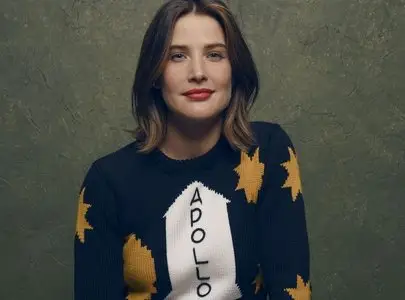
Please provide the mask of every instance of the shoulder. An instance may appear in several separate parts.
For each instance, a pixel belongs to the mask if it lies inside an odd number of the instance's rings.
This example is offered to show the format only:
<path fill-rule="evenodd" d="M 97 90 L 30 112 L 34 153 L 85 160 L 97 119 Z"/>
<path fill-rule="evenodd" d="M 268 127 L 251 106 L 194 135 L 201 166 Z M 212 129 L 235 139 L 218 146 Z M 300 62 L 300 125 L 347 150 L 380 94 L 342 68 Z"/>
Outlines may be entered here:
<path fill-rule="evenodd" d="M 136 141 L 134 141 L 121 147 L 114 151 L 101 156 L 92 162 L 90 168 L 89 172 L 97 173 L 97 174 L 105 179 L 112 179 L 121 177 L 125 177 L 128 172 L 133 172 L 133 170 L 137 170 L 140 163 L 143 155 L 137 152 L 137 145 Z"/>
<path fill-rule="evenodd" d="M 271 136 L 275 134 L 279 133 L 280 130 L 283 130 L 279 124 L 277 123 L 266 121 L 253 121 L 251 122 L 250 122 L 252 130 L 253 130 L 254 134 L 257 139 L 261 139 L 265 138 L 267 139 Z"/>
<path fill-rule="evenodd" d="M 269 122 L 259 121 L 257 122 L 251 122 L 251 125 L 256 141 L 255 149 L 259 148 L 260 154 L 263 157 L 268 160 L 269 163 L 274 162 L 287 161 L 292 157 L 297 155 L 295 147 L 288 133 L 284 130 L 280 124 Z"/>
<path fill-rule="evenodd" d="M 292 144 L 290 137 L 281 125 L 277 123 L 265 121 L 254 121 L 250 122 L 253 133 L 256 140 L 256 144 L 260 147 L 266 147 L 273 146 L 271 147 L 280 146 L 286 146 L 286 144 Z"/>

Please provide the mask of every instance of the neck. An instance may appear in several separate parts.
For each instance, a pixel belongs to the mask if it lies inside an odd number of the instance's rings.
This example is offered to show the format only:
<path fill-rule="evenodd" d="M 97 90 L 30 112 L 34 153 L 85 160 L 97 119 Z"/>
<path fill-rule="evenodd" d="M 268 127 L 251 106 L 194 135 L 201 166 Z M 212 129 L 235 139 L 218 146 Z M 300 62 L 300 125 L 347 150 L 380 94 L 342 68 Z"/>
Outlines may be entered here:
<path fill-rule="evenodd" d="M 164 154 L 170 158 L 178 160 L 191 159 L 202 155 L 206 153 L 215 146 L 219 139 L 222 131 L 222 119 L 220 118 L 213 120 L 195 121 L 197 120 L 187 120 L 175 118 L 169 116 L 168 119 L 166 137 L 160 149 Z"/>

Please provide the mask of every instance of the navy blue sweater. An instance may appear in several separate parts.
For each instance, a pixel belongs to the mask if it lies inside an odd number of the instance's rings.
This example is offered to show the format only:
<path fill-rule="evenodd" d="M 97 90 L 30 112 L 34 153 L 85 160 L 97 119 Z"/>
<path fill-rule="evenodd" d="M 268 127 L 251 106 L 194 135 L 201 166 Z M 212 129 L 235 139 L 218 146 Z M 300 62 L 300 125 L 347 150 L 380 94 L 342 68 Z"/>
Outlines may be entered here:
<path fill-rule="evenodd" d="M 158 150 L 145 154 L 138 153 L 136 141 L 95 161 L 88 170 L 80 190 L 75 240 L 74 290 L 75 300 L 196 299 L 232 300 L 238 299 L 309 300 L 311 292 L 309 280 L 309 249 L 302 189 L 296 151 L 288 135 L 278 124 L 266 122 L 251 122 L 257 143 L 247 153 L 233 150 L 223 136 L 209 152 L 196 158 L 182 161 L 170 159 Z"/>

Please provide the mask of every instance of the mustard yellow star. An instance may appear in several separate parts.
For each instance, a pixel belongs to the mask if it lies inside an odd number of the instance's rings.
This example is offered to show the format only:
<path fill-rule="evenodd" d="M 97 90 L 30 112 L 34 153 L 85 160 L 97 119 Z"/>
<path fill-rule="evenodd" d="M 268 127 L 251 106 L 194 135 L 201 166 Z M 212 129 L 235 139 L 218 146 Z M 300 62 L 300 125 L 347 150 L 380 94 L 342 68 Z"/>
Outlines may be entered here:
<path fill-rule="evenodd" d="M 310 284 L 309 280 L 307 284 L 306 285 L 303 279 L 300 275 L 297 275 L 297 287 L 295 288 L 287 288 L 285 289 L 292 298 L 292 299 L 297 300 L 310 300 L 311 298 L 311 293 Z"/>
<path fill-rule="evenodd" d="M 263 280 L 263 275 L 261 271 L 261 268 L 255 278 L 255 280 L 251 283 L 254 284 L 255 284 L 255 294 L 257 294 L 260 290 L 262 288 L 264 279 Z"/>
<path fill-rule="evenodd" d="M 241 161 L 239 165 L 234 170 L 239 175 L 239 179 L 238 184 L 236 190 L 242 189 L 246 190 L 245 191 L 246 198 L 249 203 L 257 203 L 258 193 L 261 187 L 262 183 L 262 177 L 264 173 L 264 164 L 259 161 L 259 148 L 257 148 L 252 158 L 252 160 L 247 153 L 241 151 Z"/>
<path fill-rule="evenodd" d="M 154 259 L 151 252 L 147 247 L 141 245 L 141 240 L 136 238 L 135 233 L 128 236 L 123 249 L 124 267 L 124 279 L 128 286 L 130 291 L 127 297 L 127 300 L 140 300 L 151 299 L 152 294 L 156 293 L 157 291 L 154 285 L 156 281 L 156 275 Z"/>
<path fill-rule="evenodd" d="M 88 222 L 86 218 L 86 214 L 91 205 L 89 204 L 84 203 L 84 198 L 85 188 L 83 188 L 80 194 L 77 214 L 76 227 L 76 234 L 82 244 L 83 243 L 85 242 L 85 229 L 92 230 L 93 228 Z"/>
<path fill-rule="evenodd" d="M 126 298 L 126 300 L 150 300 L 151 298 L 151 294 L 147 292 L 131 292 Z"/>
<path fill-rule="evenodd" d="M 286 188 L 291 188 L 291 195 L 294 202 L 297 198 L 300 191 L 302 194 L 302 186 L 300 176 L 300 172 L 297 157 L 292 149 L 293 148 L 288 147 L 288 149 L 290 156 L 290 160 L 285 162 L 281 164 L 287 171 L 288 172 L 288 176 L 283 186 L 281 187 Z"/>

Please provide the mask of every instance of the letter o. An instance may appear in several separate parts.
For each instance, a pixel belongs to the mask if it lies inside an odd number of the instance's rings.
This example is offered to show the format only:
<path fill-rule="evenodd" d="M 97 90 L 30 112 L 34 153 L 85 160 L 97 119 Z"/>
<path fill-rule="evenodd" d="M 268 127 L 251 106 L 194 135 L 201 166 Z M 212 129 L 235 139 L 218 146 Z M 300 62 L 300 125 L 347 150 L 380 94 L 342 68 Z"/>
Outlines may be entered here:
<path fill-rule="evenodd" d="M 205 231 L 201 228 L 196 228 L 192 233 L 191 238 L 194 243 L 198 243 L 202 242 L 205 238 Z M 201 235 L 199 239 L 197 239 L 196 240 L 195 235 L 197 232 L 201 232 Z"/>
<path fill-rule="evenodd" d="M 197 293 L 199 297 L 204 297 L 208 295 L 211 291 L 211 287 L 209 283 L 203 282 L 197 287 Z M 207 287 L 202 291 L 201 291 L 205 285 L 205 287 Z M 205 291 L 204 291 L 205 289 L 207 290 Z"/>

